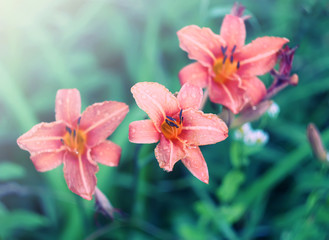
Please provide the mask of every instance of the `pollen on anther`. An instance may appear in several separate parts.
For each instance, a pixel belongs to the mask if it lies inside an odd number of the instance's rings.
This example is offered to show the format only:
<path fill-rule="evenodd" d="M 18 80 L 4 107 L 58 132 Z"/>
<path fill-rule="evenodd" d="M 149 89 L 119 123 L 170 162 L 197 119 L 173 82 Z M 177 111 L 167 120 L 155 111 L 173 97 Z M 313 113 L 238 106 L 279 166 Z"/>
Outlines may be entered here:
<path fill-rule="evenodd" d="M 233 55 L 231 55 L 230 58 L 230 62 L 233 63 Z"/>
<path fill-rule="evenodd" d="M 79 117 L 77 122 L 78 126 L 80 125 L 81 117 Z"/>
<path fill-rule="evenodd" d="M 223 62 L 224 65 L 227 58 L 227 55 L 224 55 Z"/>
<path fill-rule="evenodd" d="M 234 45 L 231 52 L 232 56 L 233 54 L 234 53 L 236 49 L 236 45 Z"/>
<path fill-rule="evenodd" d="M 227 46 L 225 47 L 221 46 L 221 50 L 223 55 L 225 55 L 226 49 L 227 51 Z"/>
<path fill-rule="evenodd" d="M 238 61 L 237 64 L 237 69 L 239 69 L 240 65 L 240 61 Z"/>
<path fill-rule="evenodd" d="M 70 133 L 68 134 L 72 134 L 72 130 L 68 127 L 66 127 L 66 131 Z"/>

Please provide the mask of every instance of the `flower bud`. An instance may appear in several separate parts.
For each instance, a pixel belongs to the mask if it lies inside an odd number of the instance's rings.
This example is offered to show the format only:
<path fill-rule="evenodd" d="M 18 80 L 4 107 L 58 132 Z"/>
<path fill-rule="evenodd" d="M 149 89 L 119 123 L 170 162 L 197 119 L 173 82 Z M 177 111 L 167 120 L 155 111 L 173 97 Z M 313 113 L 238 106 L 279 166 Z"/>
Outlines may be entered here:
<path fill-rule="evenodd" d="M 322 161 L 327 161 L 327 151 L 324 147 L 321 139 L 320 134 L 318 130 L 314 124 L 310 123 L 307 128 L 307 136 L 309 141 L 315 157 Z"/>

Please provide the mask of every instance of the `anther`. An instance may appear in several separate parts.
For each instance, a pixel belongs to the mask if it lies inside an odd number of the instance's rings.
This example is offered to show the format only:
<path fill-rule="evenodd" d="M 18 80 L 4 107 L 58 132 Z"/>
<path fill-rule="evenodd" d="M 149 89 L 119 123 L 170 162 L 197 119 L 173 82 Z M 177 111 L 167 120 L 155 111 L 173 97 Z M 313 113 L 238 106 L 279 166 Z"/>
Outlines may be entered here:
<path fill-rule="evenodd" d="M 234 53 L 236 49 L 236 45 L 234 45 L 231 52 L 232 56 L 233 54 Z"/>
<path fill-rule="evenodd" d="M 181 122 L 182 120 L 182 108 L 180 111 L 179 118 Z"/>
<path fill-rule="evenodd" d="M 73 133 L 73 137 L 77 136 L 76 135 L 76 130 L 74 128 Z"/>
<path fill-rule="evenodd" d="M 60 140 L 63 145 L 65 145 L 64 141 L 65 140 L 61 139 Z"/>
<path fill-rule="evenodd" d="M 237 69 L 239 69 L 240 65 L 240 61 L 238 61 L 237 64 Z"/>
<path fill-rule="evenodd" d="M 233 63 L 233 55 L 231 55 L 230 58 L 230 62 Z"/>
<path fill-rule="evenodd" d="M 227 58 L 227 55 L 224 55 L 223 62 L 224 65 Z"/>
<path fill-rule="evenodd" d="M 166 122 L 169 126 L 178 128 L 180 127 L 173 122 L 171 122 L 167 119 L 165 120 Z"/>
<path fill-rule="evenodd" d="M 176 119 L 173 118 L 169 116 L 165 116 L 172 121 L 175 121 L 176 123 Z"/>
<path fill-rule="evenodd" d="M 81 117 L 79 117 L 77 122 L 78 126 L 80 125 Z"/>
<path fill-rule="evenodd" d="M 66 131 L 69 132 L 70 136 L 72 134 L 72 130 L 68 127 L 66 127 Z"/>
<path fill-rule="evenodd" d="M 221 50 L 223 55 L 225 55 L 226 49 L 227 51 L 227 46 L 225 47 L 221 46 Z"/>

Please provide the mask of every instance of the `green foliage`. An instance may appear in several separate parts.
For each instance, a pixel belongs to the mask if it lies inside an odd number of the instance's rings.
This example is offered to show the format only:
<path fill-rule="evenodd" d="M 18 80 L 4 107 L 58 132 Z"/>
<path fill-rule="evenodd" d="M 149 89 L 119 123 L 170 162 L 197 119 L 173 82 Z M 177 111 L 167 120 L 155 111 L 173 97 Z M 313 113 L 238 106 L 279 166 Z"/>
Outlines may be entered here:
<path fill-rule="evenodd" d="M 329 148 L 328 115 L 329 89 L 329 30 L 329 6 L 326 0 L 286 0 L 241 1 L 246 7 L 246 14 L 253 17 L 246 21 L 247 31 L 247 43 L 260 36 L 278 36 L 290 38 L 289 46 L 298 45 L 292 72 L 299 75 L 299 86 L 286 88 L 274 98 L 280 107 L 280 113 L 276 120 L 266 117 L 255 123 L 260 128 L 269 133 L 269 142 L 264 146 L 247 146 L 241 141 L 233 140 L 233 131 L 229 132 L 230 137 L 225 141 L 212 146 L 201 147 L 208 166 L 210 178 L 209 186 L 197 181 L 179 161 L 172 172 L 168 173 L 160 169 L 154 155 L 155 144 L 138 146 L 128 141 L 128 126 L 130 122 L 146 118 L 146 114 L 137 107 L 130 93 L 131 85 L 143 81 L 155 81 L 163 84 L 173 92 L 178 91 L 180 86 L 177 75 L 181 68 L 192 62 L 179 47 L 176 32 L 183 27 L 192 24 L 210 28 L 218 34 L 222 17 L 230 11 L 233 2 L 226 0 L 128 0 L 68 1 L 34 0 L 30 1 L 0 1 L 0 158 L 7 162 L 0 162 L 0 234 L 3 239 L 204 239 L 318 239 L 328 239 L 329 211 L 328 168 L 313 158 L 306 137 L 306 125 L 313 121 L 321 131 L 325 146 Z M 69 191 L 63 177 L 62 167 L 46 173 L 36 172 L 27 153 L 17 148 L 16 139 L 38 122 L 54 122 L 54 103 L 56 91 L 61 88 L 78 88 L 81 92 L 83 108 L 91 104 L 108 100 L 122 101 L 128 103 L 131 111 L 109 139 L 122 147 L 121 164 L 116 168 L 101 166 L 97 175 L 98 185 L 118 211 L 115 220 L 107 219 L 94 209 L 94 202 L 81 199 Z M 13 181 L 17 181 L 29 194 L 24 194 L 6 189 Z M 268 83 L 272 82 L 271 77 L 267 75 L 260 78 Z M 207 103 L 206 112 L 217 112 Z"/>

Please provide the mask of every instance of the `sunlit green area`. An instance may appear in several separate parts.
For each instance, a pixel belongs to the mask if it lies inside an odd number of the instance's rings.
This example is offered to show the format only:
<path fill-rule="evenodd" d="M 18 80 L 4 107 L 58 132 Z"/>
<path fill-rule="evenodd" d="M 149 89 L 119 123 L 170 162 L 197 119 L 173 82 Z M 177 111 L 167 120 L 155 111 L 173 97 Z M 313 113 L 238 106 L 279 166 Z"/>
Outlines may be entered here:
<path fill-rule="evenodd" d="M 329 239 L 329 166 L 313 157 L 306 136 L 307 123 L 313 122 L 319 127 L 325 145 L 329 148 L 329 5 L 327 0 L 276 0 L 240 1 L 246 8 L 246 14 L 253 17 L 246 21 L 247 42 L 262 36 L 276 36 L 289 38 L 291 47 L 297 46 L 292 72 L 299 75 L 299 86 L 286 88 L 272 99 L 280 106 L 280 114 L 275 119 L 265 115 L 252 124 L 254 128 L 262 129 L 269 134 L 269 142 L 263 146 L 249 146 L 234 138 L 234 130 L 229 131 L 229 138 L 217 144 L 201 147 L 209 169 L 210 183 L 206 185 L 191 175 L 180 161 L 176 164 L 173 172 L 167 173 L 160 168 L 154 156 L 155 144 L 138 145 L 128 142 L 128 124 L 133 121 L 144 119 L 147 115 L 138 108 L 129 90 L 135 83 L 145 81 L 159 82 L 173 92 L 179 91 L 180 86 L 177 74 L 181 68 L 191 62 L 184 51 L 180 50 L 176 32 L 183 27 L 192 24 L 202 27 L 209 27 L 218 34 L 223 16 L 230 12 L 234 1 L 214 0 L 55 0 L 0 0 L 0 239 L 214 239 L 244 240 L 251 239 L 311 239 Z M 101 166 L 97 175 L 98 185 L 117 210 L 114 219 L 107 218 L 95 209 L 94 202 L 85 200 L 71 192 L 67 187 L 63 175 L 62 167 L 44 173 L 36 172 L 27 152 L 19 149 L 15 140 L 37 123 L 54 121 L 55 98 L 57 90 L 64 88 L 78 88 L 81 94 L 83 109 L 93 103 L 113 100 L 127 103 L 131 111 L 109 139 L 122 147 L 121 164 L 115 168 Z M 220 113 L 221 108 L 215 107 L 208 102 L 204 112 Z M 272 80 L 268 74 L 260 77 L 268 86 Z"/>

